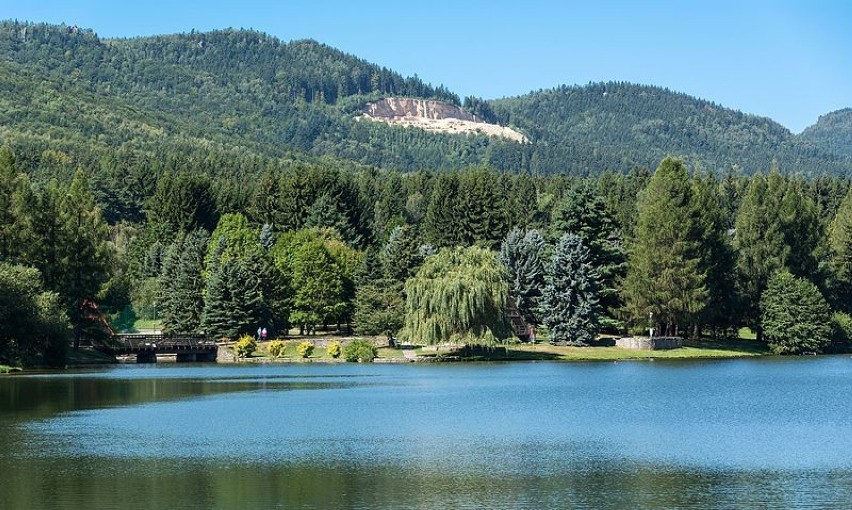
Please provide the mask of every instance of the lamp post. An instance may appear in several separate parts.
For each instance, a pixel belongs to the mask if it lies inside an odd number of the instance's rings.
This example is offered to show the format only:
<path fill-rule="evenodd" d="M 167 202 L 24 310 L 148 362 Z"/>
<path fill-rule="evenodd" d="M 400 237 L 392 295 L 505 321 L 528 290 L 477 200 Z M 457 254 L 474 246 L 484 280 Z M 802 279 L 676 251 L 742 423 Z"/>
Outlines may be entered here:
<path fill-rule="evenodd" d="M 654 332 L 653 313 L 654 312 L 649 312 L 649 326 L 650 338 L 653 338 Z"/>

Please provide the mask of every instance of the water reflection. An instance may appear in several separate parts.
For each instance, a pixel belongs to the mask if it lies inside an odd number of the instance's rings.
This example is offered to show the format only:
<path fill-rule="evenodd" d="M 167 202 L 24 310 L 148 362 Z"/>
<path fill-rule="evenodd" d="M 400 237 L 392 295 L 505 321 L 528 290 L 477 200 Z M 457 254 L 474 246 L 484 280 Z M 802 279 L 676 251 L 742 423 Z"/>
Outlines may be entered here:
<path fill-rule="evenodd" d="M 847 358 L 688 363 L 553 364 L 549 363 L 421 366 L 270 366 L 258 367 L 184 366 L 120 369 L 93 373 L 0 378 L 0 467 L 10 508 L 491 508 L 849 508 L 852 498 L 852 411 L 841 396 L 852 390 L 852 362 Z"/>

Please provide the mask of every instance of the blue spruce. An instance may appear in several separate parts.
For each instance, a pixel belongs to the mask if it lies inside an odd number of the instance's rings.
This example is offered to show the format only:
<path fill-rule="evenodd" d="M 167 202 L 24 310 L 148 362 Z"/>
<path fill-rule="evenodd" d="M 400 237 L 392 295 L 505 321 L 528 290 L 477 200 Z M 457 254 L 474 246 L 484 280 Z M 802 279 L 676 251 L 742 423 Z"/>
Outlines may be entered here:
<path fill-rule="evenodd" d="M 565 345 L 587 345 L 596 339 L 600 309 L 598 298 L 600 275 L 590 262 L 590 252 L 579 236 L 572 234 L 564 234 L 558 241 L 549 270 L 549 280 L 542 295 L 542 315 L 543 321 L 550 331 L 550 343 Z"/>

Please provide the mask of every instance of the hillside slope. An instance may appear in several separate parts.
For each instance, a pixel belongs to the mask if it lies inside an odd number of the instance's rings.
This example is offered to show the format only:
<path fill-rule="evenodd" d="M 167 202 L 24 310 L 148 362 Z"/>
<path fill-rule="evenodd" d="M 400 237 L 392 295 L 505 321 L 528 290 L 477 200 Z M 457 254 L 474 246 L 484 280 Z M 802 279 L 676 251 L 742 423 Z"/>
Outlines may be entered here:
<path fill-rule="evenodd" d="M 622 167 L 632 164 L 651 167 L 662 158 L 670 154 L 681 156 L 705 169 L 722 170 L 736 166 L 750 172 L 768 169 L 774 160 L 785 171 L 810 173 L 847 171 L 852 167 L 849 160 L 795 136 L 781 125 L 769 119 L 745 114 L 683 94 L 656 87 L 610 82 L 571 87 L 565 86 L 513 98 L 498 100 L 490 103 L 500 123 L 518 126 L 541 144 L 554 148 L 555 159 L 574 159 L 559 155 L 561 148 L 569 147 L 596 156 L 604 167 Z"/>
<path fill-rule="evenodd" d="M 775 160 L 782 170 L 812 174 L 848 172 L 852 167 L 849 155 L 808 137 L 798 138 L 773 121 L 736 112 L 708 102 L 659 88 L 619 83 L 557 88 L 495 101 L 465 98 L 468 113 L 524 134 L 526 142 L 491 136 L 484 130 L 424 129 L 357 120 L 367 105 L 389 98 L 415 98 L 456 109 L 462 102 L 452 92 L 397 73 L 313 41 L 284 42 L 256 31 L 230 30 L 114 40 L 100 39 L 94 32 L 73 27 L 7 21 L 0 24 L 0 144 L 15 145 L 20 153 L 36 155 L 57 147 L 71 155 L 117 150 L 155 154 L 190 153 L 195 160 L 214 150 L 255 158 L 329 157 L 393 170 L 440 170 L 486 164 L 507 171 L 597 173 L 606 170 L 627 171 L 636 166 L 654 167 L 664 155 L 675 154 L 707 170 L 722 171 L 736 165 L 746 172 L 766 170 Z"/>
<path fill-rule="evenodd" d="M 816 124 L 804 130 L 799 137 L 825 150 L 852 158 L 852 108 L 846 108 L 820 116 Z"/>

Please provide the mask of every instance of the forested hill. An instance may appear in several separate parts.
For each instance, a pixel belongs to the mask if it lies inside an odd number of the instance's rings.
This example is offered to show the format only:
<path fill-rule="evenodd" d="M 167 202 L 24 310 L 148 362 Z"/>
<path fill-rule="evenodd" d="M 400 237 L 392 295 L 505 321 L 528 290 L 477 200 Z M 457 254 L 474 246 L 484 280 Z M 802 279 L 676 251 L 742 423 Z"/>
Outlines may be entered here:
<path fill-rule="evenodd" d="M 749 115 L 680 93 L 657 87 L 612 82 L 577 86 L 566 86 L 490 102 L 497 121 L 516 126 L 542 145 L 557 148 L 550 156 L 556 159 L 573 160 L 562 151 L 580 152 L 598 155 L 602 166 L 616 169 L 632 164 L 650 167 L 667 155 L 675 154 L 708 170 L 722 170 L 736 166 L 748 172 L 768 169 L 774 160 L 784 171 L 810 173 L 823 172 L 846 172 L 852 167 L 847 154 L 834 153 L 812 140 L 796 136 L 779 124 L 767 118 Z"/>
<path fill-rule="evenodd" d="M 852 157 L 852 108 L 848 108 L 829 113 L 820 117 L 817 123 L 809 127 L 801 134 L 801 138 L 825 149 L 848 157 Z"/>
<path fill-rule="evenodd" d="M 680 155 L 708 170 L 723 171 L 735 165 L 747 172 L 768 169 L 774 160 L 783 171 L 811 174 L 848 172 L 852 167 L 848 153 L 837 154 L 816 140 L 796 137 L 776 123 L 662 89 L 624 84 L 605 84 L 560 88 L 493 102 L 468 97 L 462 105 L 477 116 L 519 129 L 531 142 L 521 143 L 480 135 L 442 134 L 355 120 L 367 103 L 385 97 L 414 97 L 462 104 L 455 93 L 400 74 L 311 40 L 285 42 L 255 31 L 229 30 L 127 39 L 100 39 L 93 31 L 64 25 L 0 22 L 0 145 L 11 145 L 24 163 L 50 153 L 75 163 L 97 161 L 119 150 L 133 158 L 171 156 L 208 161 L 208 166 L 231 167 L 272 158 L 326 158 L 397 170 L 442 170 L 485 164 L 500 170 L 592 174 L 608 170 L 626 172 L 635 166 L 654 167 L 666 154 Z M 31 166 L 44 168 L 44 161 L 33 161 Z"/>

